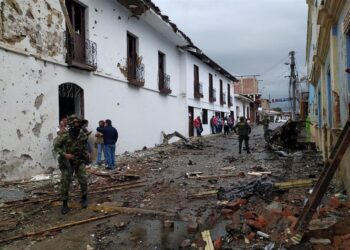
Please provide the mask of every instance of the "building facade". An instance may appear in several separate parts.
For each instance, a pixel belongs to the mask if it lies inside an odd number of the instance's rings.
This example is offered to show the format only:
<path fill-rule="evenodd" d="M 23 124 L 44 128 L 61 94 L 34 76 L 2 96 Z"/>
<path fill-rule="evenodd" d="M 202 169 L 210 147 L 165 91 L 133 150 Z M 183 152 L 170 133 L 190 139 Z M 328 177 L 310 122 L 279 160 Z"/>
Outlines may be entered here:
<path fill-rule="evenodd" d="M 261 95 L 259 92 L 259 87 L 258 80 L 254 77 L 241 77 L 238 82 L 234 84 L 234 93 L 242 95 L 253 100 L 253 102 L 249 104 L 249 108 L 248 106 L 242 115 L 245 116 L 245 112 L 248 119 L 249 119 L 251 123 L 258 123 L 259 121 L 258 108 L 260 105 L 260 100 Z"/>
<path fill-rule="evenodd" d="M 94 131 L 99 120 L 111 119 L 119 134 L 117 153 L 139 149 L 145 146 L 150 147 L 162 142 L 161 132 L 170 133 L 177 131 L 189 137 L 188 109 L 190 105 L 199 109 L 211 108 L 202 102 L 192 100 L 194 83 L 193 64 L 208 72 L 230 84 L 235 78 L 220 68 L 214 68 L 215 62 L 199 60 L 192 52 L 190 48 L 196 48 L 196 54 L 203 54 L 181 30 L 165 16 L 161 14 L 160 9 L 150 1 L 135 0 L 131 1 L 116 0 L 100 1 L 85 0 L 79 1 L 68 0 L 64 1 L 2 0 L 0 6 L 0 58 L 2 67 L 0 67 L 0 102 L 2 107 L 1 120 L 0 168 L 2 176 L 11 179 L 29 176 L 42 171 L 48 167 L 56 165 L 55 156 L 52 152 L 52 143 L 56 135 L 56 128 L 61 118 L 67 115 L 76 114 L 88 120 L 90 129 Z M 216 110 L 225 111 L 218 106 Z"/>
<path fill-rule="evenodd" d="M 322 1 L 308 0 L 308 24 L 306 57 L 309 86 L 308 105 L 309 117 L 312 123 L 312 134 L 319 149 L 322 151 L 324 159 L 328 158 L 338 138 L 339 134 L 349 117 L 350 89 L 350 77 L 348 69 L 350 65 L 350 1 L 346 0 L 328 0 Z M 338 180 L 341 180 L 346 186 L 348 191 L 350 191 L 350 150 L 348 150 L 345 155 L 338 171 Z"/>

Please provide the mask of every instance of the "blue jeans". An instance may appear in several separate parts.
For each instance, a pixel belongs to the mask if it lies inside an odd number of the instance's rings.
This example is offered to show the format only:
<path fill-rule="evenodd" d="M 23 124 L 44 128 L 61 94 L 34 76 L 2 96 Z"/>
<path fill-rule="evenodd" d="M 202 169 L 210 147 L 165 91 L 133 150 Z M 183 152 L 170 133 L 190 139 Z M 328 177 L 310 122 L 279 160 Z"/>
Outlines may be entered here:
<path fill-rule="evenodd" d="M 104 150 L 104 144 L 97 144 L 97 157 L 96 164 L 100 164 L 101 162 L 102 157 L 102 153 Z M 104 155 L 104 159 L 106 159 L 105 154 Z"/>
<path fill-rule="evenodd" d="M 106 144 L 104 145 L 105 151 L 105 157 L 108 167 L 114 169 L 115 167 L 115 144 L 111 145 L 106 145 Z"/>

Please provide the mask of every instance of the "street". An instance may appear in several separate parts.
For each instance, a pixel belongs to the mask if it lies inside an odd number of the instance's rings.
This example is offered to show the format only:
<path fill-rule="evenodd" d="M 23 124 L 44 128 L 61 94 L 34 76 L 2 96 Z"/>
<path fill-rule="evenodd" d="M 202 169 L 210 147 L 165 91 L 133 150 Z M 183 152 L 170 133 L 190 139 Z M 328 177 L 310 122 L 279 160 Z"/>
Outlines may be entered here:
<path fill-rule="evenodd" d="M 130 211 L 122 211 L 113 217 L 56 231 L 47 232 L 2 245 L 3 249 L 174 249 L 204 245 L 199 234 L 204 230 L 209 230 L 213 241 L 219 237 L 225 238 L 228 232 L 236 230 L 237 237 L 225 243 L 229 249 L 257 249 L 271 242 L 281 243 L 288 237 L 285 233 L 292 223 L 294 215 L 300 210 L 310 187 L 305 187 L 273 192 L 267 197 L 256 192 L 246 198 L 246 203 L 241 204 L 232 214 L 226 214 L 222 201 L 218 202 L 215 193 L 194 197 L 194 195 L 210 191 L 217 191 L 220 187 L 228 188 L 233 184 L 244 184 L 262 178 L 254 175 L 248 175 L 248 172 L 272 172 L 264 177 L 272 183 L 301 179 L 316 179 L 322 167 L 321 158 L 316 152 L 304 151 L 292 154 L 292 157 L 282 157 L 267 149 L 262 134 L 262 125 L 253 128 L 250 140 L 252 154 L 248 155 L 244 152 L 238 156 L 238 139 L 232 132 L 226 137 L 222 134 L 193 139 L 190 144 L 195 145 L 194 149 L 186 148 L 181 142 L 136 152 L 117 158 L 118 166 L 124 169 L 123 174 L 137 175 L 141 178 L 135 181 L 121 178 L 112 179 L 113 173 L 91 168 L 92 172 L 107 173 L 106 175 L 97 175 L 90 172 L 89 183 L 89 193 L 99 190 L 101 186 L 111 186 L 126 183 L 142 183 L 140 187 L 115 190 L 109 192 L 89 195 L 89 208 L 85 210 L 78 207 L 79 198 L 71 199 L 69 205 L 74 208 L 65 216 L 60 214 L 60 204 L 51 199 L 44 200 L 48 196 L 52 198 L 58 195 L 57 177 L 46 181 L 2 185 L 2 191 L 17 189 L 24 193 L 23 203 L 40 198 L 42 202 L 21 205 L 21 201 L 4 202 L 1 211 L 2 221 L 11 223 L 3 224 L 2 239 L 27 232 L 49 229 L 51 227 L 102 215 L 109 210 L 103 207 L 107 204 L 111 207 L 123 207 L 130 208 Z M 254 226 L 246 226 L 244 215 L 248 211 L 265 217 L 267 224 L 259 230 Z M 291 218 L 283 219 L 283 215 L 277 220 L 271 218 L 268 205 L 275 204 L 277 200 L 280 204 L 281 215 L 288 212 Z M 246 241 L 248 234 L 262 230 L 271 236 L 268 240 L 255 236 Z M 213 178 L 186 178 L 187 173 L 202 172 L 199 176 L 218 176 Z M 73 189 L 79 192 L 79 186 L 76 182 Z M 133 211 L 132 207 L 141 209 Z"/>

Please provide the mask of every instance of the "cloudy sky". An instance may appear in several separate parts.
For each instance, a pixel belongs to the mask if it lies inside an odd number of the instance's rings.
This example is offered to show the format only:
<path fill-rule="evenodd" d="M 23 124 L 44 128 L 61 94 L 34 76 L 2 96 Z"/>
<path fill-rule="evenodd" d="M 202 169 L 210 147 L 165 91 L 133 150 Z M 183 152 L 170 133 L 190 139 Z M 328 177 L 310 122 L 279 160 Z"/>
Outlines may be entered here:
<path fill-rule="evenodd" d="M 192 39 L 192 41 L 210 57 L 234 75 L 243 75 L 260 74 L 259 80 L 264 80 L 259 83 L 263 96 L 272 98 L 281 97 L 288 97 L 288 78 L 284 78 L 289 72 L 289 67 L 284 64 L 288 60 L 288 53 L 293 49 L 296 53 L 296 61 L 299 75 L 304 75 L 307 19 L 307 6 L 305 0 L 178 0 L 152 0 L 155 4 L 159 6 L 163 14 L 168 15 L 173 22 Z"/>

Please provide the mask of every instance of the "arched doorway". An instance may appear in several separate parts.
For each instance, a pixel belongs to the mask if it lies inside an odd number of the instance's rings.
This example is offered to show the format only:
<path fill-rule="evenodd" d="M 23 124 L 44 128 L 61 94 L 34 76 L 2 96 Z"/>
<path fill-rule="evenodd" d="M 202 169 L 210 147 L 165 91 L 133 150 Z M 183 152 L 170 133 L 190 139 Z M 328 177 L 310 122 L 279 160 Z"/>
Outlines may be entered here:
<path fill-rule="evenodd" d="M 66 83 L 59 85 L 59 118 L 60 120 L 65 116 L 74 114 L 82 118 L 84 117 L 84 91 L 82 88 L 75 84 L 71 83 Z"/>

